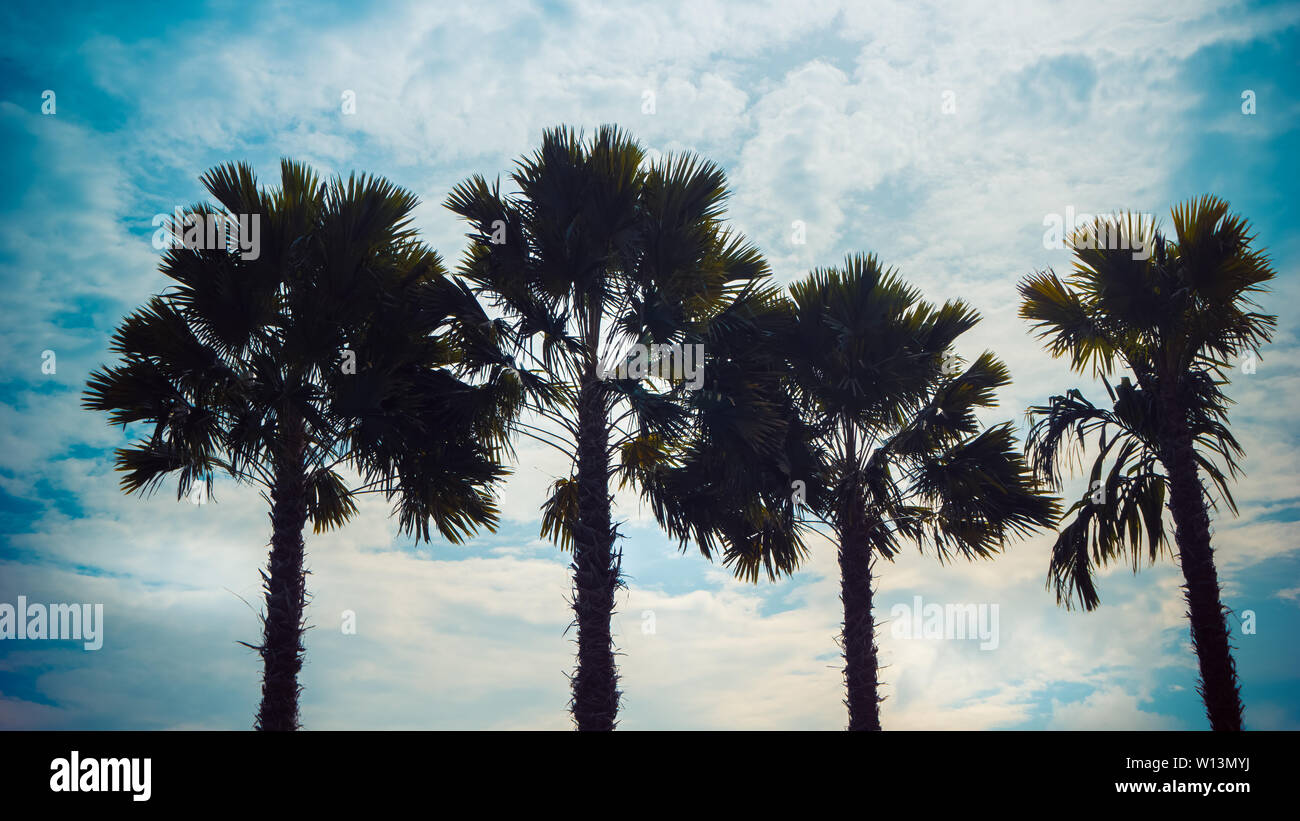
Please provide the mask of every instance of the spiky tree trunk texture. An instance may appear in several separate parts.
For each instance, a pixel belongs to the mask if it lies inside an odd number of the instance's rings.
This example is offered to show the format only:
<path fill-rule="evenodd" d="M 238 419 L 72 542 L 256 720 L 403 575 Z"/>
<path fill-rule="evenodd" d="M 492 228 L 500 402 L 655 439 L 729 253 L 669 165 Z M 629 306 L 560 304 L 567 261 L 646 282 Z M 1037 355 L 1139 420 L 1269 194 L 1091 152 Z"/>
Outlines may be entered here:
<path fill-rule="evenodd" d="M 600 381 L 589 369 L 580 386 L 578 408 L 578 520 L 574 528 L 573 597 L 578 647 L 577 667 L 572 678 L 572 715 L 579 731 L 611 731 L 616 724 L 619 697 L 617 672 L 610 626 L 619 582 L 620 562 L 613 550 L 614 535 L 611 520 L 611 499 L 608 488 L 608 427 Z"/>
<path fill-rule="evenodd" d="M 875 643 L 869 541 L 868 536 L 871 523 L 864 518 L 862 492 L 856 481 L 847 492 L 839 515 L 840 525 L 839 563 L 841 572 L 841 595 L 844 611 L 844 619 L 841 639 L 845 662 L 845 675 L 850 731 L 877 731 L 881 729 L 879 715 L 877 647 Z"/>
<path fill-rule="evenodd" d="M 1162 443 L 1163 455 L 1170 481 L 1170 509 L 1175 527 L 1175 538 L 1185 582 L 1183 587 L 1191 628 L 1192 644 L 1198 658 L 1201 679 L 1199 689 L 1213 731 L 1239 731 L 1242 727 L 1243 706 L 1240 698 L 1239 683 L 1229 641 L 1229 634 L 1211 547 L 1206 500 L 1194 454 L 1194 443 L 1184 410 L 1172 388 L 1173 380 L 1165 380 L 1168 387 L 1161 391 L 1162 409 L 1167 432 Z"/>
<path fill-rule="evenodd" d="M 299 675 L 303 658 L 304 611 L 306 600 L 305 588 L 303 531 L 307 517 L 304 456 L 305 443 L 301 425 L 290 420 L 286 425 L 284 451 L 277 461 L 271 493 L 272 536 L 268 570 L 263 572 L 266 612 L 263 619 L 264 633 L 262 645 L 258 648 L 264 662 L 262 699 L 255 725 L 256 729 L 266 731 L 290 731 L 299 729 Z"/>

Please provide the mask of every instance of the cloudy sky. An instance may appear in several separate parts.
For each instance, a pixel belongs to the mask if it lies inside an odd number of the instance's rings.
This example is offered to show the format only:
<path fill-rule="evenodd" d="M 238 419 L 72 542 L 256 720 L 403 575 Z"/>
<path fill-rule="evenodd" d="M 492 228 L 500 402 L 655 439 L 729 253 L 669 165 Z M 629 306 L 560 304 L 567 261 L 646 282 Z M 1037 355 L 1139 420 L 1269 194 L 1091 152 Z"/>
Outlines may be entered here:
<path fill-rule="evenodd" d="M 1213 2 L 971 3 L 691 2 L 679 3 L 368 3 L 156 4 L 128 15 L 96 3 L 8 3 L 1 12 L 0 131 L 7 167 L 0 210 L 0 601 L 104 603 L 105 645 L 92 653 L 73 642 L 0 642 L 0 728 L 250 728 L 258 698 L 260 659 L 237 641 L 257 642 L 260 577 L 270 530 L 258 492 L 218 482 L 215 503 L 195 507 L 164 491 L 147 500 L 121 496 L 109 459 L 124 435 L 78 405 L 87 372 L 108 361 L 107 338 L 124 315 L 166 285 L 151 241 L 153 216 L 204 198 L 196 177 L 216 163 L 247 159 L 272 183 L 280 156 L 305 160 L 324 172 L 373 171 L 421 194 L 418 228 L 449 262 L 461 257 L 465 228 L 439 203 L 469 174 L 501 175 L 552 126 L 620 123 L 656 152 L 694 150 L 725 166 L 733 189 L 728 218 L 764 251 L 781 283 L 858 251 L 875 251 L 934 299 L 967 298 L 985 318 L 961 343 L 968 356 L 990 347 L 1007 361 L 1015 379 L 992 418 L 1023 420 L 1024 407 L 1075 385 L 1100 393 L 1041 351 L 1016 315 L 1015 280 L 1039 268 L 1068 268 L 1066 252 L 1043 247 L 1050 215 L 1131 210 L 1165 217 L 1174 202 L 1211 191 L 1252 219 L 1280 274 L 1265 304 L 1281 326 L 1254 373 L 1233 375 L 1234 427 L 1247 451 L 1239 517 L 1216 515 L 1213 538 L 1228 607 L 1255 613 L 1256 634 L 1234 632 L 1248 727 L 1300 729 L 1300 555 L 1296 548 L 1299 379 L 1296 304 L 1300 5 Z M 302 714 L 306 728 L 565 728 L 572 643 L 565 555 L 537 538 L 544 487 L 568 468 L 525 442 L 503 498 L 504 526 L 461 547 L 401 539 L 378 499 L 342 532 L 308 538 L 310 621 Z M 917 552 L 877 565 L 885 728 L 1036 729 L 1205 728 L 1175 564 L 1106 573 L 1098 612 L 1064 612 L 1044 587 L 1049 535 L 1015 543 L 995 562 L 943 566 Z M 835 550 L 823 542 L 793 579 L 750 586 L 665 538 L 634 499 L 620 499 L 627 587 L 615 619 L 624 691 L 624 729 L 838 729 L 846 723 L 836 635 L 840 618 Z M 998 605 L 999 646 L 897 637 L 888 621 L 892 606 L 922 601 Z M 340 631 L 343 610 L 357 613 L 356 635 Z M 56 373 L 42 373 L 45 350 L 56 352 Z M 806 244 L 792 242 L 796 220 L 806 225 Z"/>

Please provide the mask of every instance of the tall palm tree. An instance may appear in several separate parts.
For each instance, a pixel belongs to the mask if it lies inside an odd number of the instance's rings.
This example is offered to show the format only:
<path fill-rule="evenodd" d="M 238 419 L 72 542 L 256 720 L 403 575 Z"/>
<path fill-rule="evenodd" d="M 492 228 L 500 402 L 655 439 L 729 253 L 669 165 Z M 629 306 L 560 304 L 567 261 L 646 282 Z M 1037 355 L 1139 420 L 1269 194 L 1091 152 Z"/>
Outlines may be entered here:
<path fill-rule="evenodd" d="M 1131 553 L 1134 570 L 1139 569 L 1144 536 L 1150 561 L 1156 560 L 1167 544 L 1163 509 L 1170 510 L 1200 677 L 1199 688 L 1212 730 L 1241 730 L 1243 708 L 1210 540 L 1209 509 L 1216 504 L 1201 480 L 1202 471 L 1235 514 L 1228 481 L 1236 477 L 1242 451 L 1227 426 L 1228 397 L 1220 390 L 1232 361 L 1269 341 L 1277 317 L 1259 313 L 1253 298 L 1274 275 L 1264 250 L 1255 248 L 1250 225 L 1219 198 L 1206 196 L 1176 206 L 1171 213 L 1174 236 L 1170 239 L 1141 217 L 1100 218 L 1071 237 L 1076 266 L 1063 280 L 1050 270 L 1027 277 L 1020 285 L 1022 317 L 1029 319 L 1054 356 L 1067 357 L 1076 373 L 1090 370 L 1104 381 L 1113 406 L 1109 410 L 1091 405 L 1076 388 L 1029 410 L 1034 423 L 1027 444 L 1034 472 L 1058 487 L 1063 472 L 1078 462 L 1080 446 L 1095 435 L 1097 448 L 1085 496 L 1073 505 L 1074 519 L 1062 529 L 1052 553 L 1049 576 L 1059 602 L 1069 605 L 1076 599 L 1088 611 L 1100 604 L 1092 572 Z M 1122 369 L 1129 372 L 1115 388 L 1106 379 Z"/>
<path fill-rule="evenodd" d="M 752 400 L 755 391 L 720 354 L 719 340 L 730 330 L 759 327 L 774 295 L 764 281 L 768 267 L 757 251 L 720 221 L 727 192 L 724 173 L 715 165 L 687 153 L 649 164 L 641 146 L 616 127 L 604 126 L 589 140 L 565 127 L 546 131 L 539 150 L 521 159 L 510 178 L 519 191 L 507 195 L 478 175 L 457 185 L 445 204 L 474 227 L 463 273 L 509 320 L 518 359 L 548 377 L 550 394 L 528 403 L 537 423 L 521 422 L 519 429 L 558 449 L 571 461 L 571 476 L 557 480 L 543 508 L 543 535 L 572 550 L 573 600 L 578 646 L 570 708 L 578 730 L 610 730 L 616 727 L 620 693 L 610 626 L 622 566 L 612 514 L 611 478 L 644 489 L 660 471 L 684 456 L 685 433 L 697 427 L 703 414 L 756 447 L 777 447 L 782 423 L 767 405 Z M 667 374 L 656 368 L 642 372 L 648 346 L 675 346 L 673 357 L 689 352 L 698 371 Z"/>
<path fill-rule="evenodd" d="M 820 489 L 799 509 L 804 525 L 826 524 L 838 545 L 844 618 L 842 636 L 850 730 L 879 730 L 878 662 L 874 633 L 872 577 L 876 557 L 892 560 L 906 540 L 934 551 L 939 560 L 992 558 L 1011 536 L 1054 524 L 1058 511 L 1056 500 L 1041 493 L 1019 451 L 1010 423 L 982 426 L 975 412 L 996 405 L 995 390 L 1011 381 L 1005 365 L 987 351 L 964 367 L 952 345 L 979 321 L 979 315 L 960 299 L 935 307 L 873 255 L 852 255 L 841 268 L 820 269 L 789 287 L 794 324 L 786 343 L 791 396 L 822 451 L 823 474 L 808 479 Z"/>
<path fill-rule="evenodd" d="M 272 530 L 261 643 L 255 647 L 264 662 L 262 698 L 254 726 L 262 730 L 297 730 L 306 600 L 303 529 L 309 520 L 317 532 L 341 526 L 357 511 L 356 500 L 363 493 L 379 493 L 394 503 L 401 531 L 429 540 L 432 528 L 453 543 L 497 519 L 492 487 L 505 473 L 495 457 L 525 385 L 497 348 L 494 328 L 466 286 L 448 277 L 438 256 L 417 240 L 409 222 L 416 196 L 378 177 L 321 180 L 307 166 L 284 160 L 279 189 L 261 189 L 250 165 L 214 167 L 201 180 L 220 206 L 194 205 L 170 227 L 181 243 L 165 252 L 160 270 L 175 283 L 122 322 L 111 345 L 123 362 L 92 373 L 85 394 L 84 407 L 109 413 L 113 424 L 140 425 L 141 440 L 115 453 L 124 493 L 151 492 L 174 475 L 179 498 L 198 488 L 210 492 L 215 472 L 261 486 L 270 505 Z M 207 246 L 185 238 L 187 227 L 216 214 L 258 219 L 258 254 L 230 253 L 223 240 Z"/>

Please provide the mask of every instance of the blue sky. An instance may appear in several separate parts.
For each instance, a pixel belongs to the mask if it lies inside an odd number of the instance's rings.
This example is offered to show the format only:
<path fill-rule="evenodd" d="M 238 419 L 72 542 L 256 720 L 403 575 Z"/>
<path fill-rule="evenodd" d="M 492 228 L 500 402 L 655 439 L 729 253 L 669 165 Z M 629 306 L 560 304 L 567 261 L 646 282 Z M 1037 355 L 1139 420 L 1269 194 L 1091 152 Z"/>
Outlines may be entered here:
<path fill-rule="evenodd" d="M 123 435 L 78 405 L 87 372 L 108 360 L 107 338 L 124 314 L 162 288 L 151 217 L 203 198 L 197 176 L 219 161 L 250 160 L 269 182 L 281 155 L 308 161 L 323 171 L 380 173 L 420 194 L 417 227 L 450 262 L 464 249 L 463 227 L 440 204 L 452 185 L 471 173 L 504 174 L 550 125 L 620 123 L 656 152 L 694 150 L 724 165 L 734 188 L 728 218 L 764 251 L 781 283 L 858 251 L 875 251 L 934 299 L 967 298 L 986 318 L 963 342 L 964 354 L 990 347 L 1007 361 L 1015 379 L 990 419 L 1022 419 L 1025 406 L 1083 381 L 1042 352 L 1015 314 L 1015 280 L 1068 259 L 1041 243 L 1047 215 L 1125 209 L 1165 216 L 1177 200 L 1212 191 L 1252 219 L 1279 275 L 1265 306 L 1281 320 L 1255 374 L 1233 375 L 1234 426 L 1247 451 L 1239 517 L 1216 516 L 1214 540 L 1228 607 L 1256 613 L 1257 634 L 1235 637 L 1248 727 L 1300 729 L 1300 573 L 1295 406 L 1300 400 L 1296 304 L 1300 5 L 1106 2 L 1091 4 L 948 3 L 694 3 L 609 9 L 601 3 L 411 4 L 151 4 L 129 14 L 96 4 L 8 4 L 1 13 L 5 43 L 0 85 L 0 139 L 8 159 L 0 213 L 0 601 L 104 602 L 105 647 L 88 653 L 72 642 L 0 642 L 0 728 L 248 728 L 257 702 L 259 659 L 237 641 L 256 641 L 258 594 L 269 529 L 257 492 L 219 483 L 216 503 L 195 507 L 164 492 L 145 500 L 121 496 L 108 459 Z M 543 487 L 567 468 L 526 443 L 503 499 L 504 527 L 460 547 L 398 539 L 383 504 L 368 505 L 345 531 L 308 539 L 310 622 L 302 720 L 308 728 L 564 728 L 571 651 L 565 556 L 537 539 Z M 1017 542 L 996 562 L 945 566 L 915 553 L 879 566 L 878 620 L 919 594 L 926 602 L 998 604 L 1000 647 L 881 636 L 886 728 L 1204 728 L 1175 565 L 1107 573 L 1097 613 L 1064 612 L 1044 588 L 1049 536 Z M 747 585 L 663 537 L 633 498 L 619 498 L 628 586 L 617 615 L 626 728 L 841 728 L 845 722 L 837 648 L 838 588 L 833 548 L 819 543 L 806 569 L 779 584 Z M 357 635 L 339 631 L 342 610 L 357 612 Z M 41 373 L 43 350 L 56 351 L 57 373 Z M 805 222 L 807 244 L 791 243 L 793 221 Z M 345 90 L 356 93 L 355 115 L 339 108 Z M 1255 92 L 1255 114 L 1242 113 L 1242 91 Z M 44 90 L 56 92 L 54 114 L 41 113 Z"/>

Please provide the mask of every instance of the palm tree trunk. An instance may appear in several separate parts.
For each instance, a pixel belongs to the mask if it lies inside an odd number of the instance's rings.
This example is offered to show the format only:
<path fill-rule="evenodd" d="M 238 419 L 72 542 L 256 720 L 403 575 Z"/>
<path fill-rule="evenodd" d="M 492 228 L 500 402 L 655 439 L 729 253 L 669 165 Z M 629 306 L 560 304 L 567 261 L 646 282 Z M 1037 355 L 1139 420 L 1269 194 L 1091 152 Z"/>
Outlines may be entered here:
<path fill-rule="evenodd" d="M 1185 582 L 1183 587 L 1191 626 L 1192 644 L 1198 658 L 1201 680 L 1199 688 L 1212 731 L 1241 731 L 1243 709 L 1235 663 L 1231 653 L 1228 630 L 1210 540 L 1206 498 L 1194 456 L 1192 436 L 1182 409 L 1168 390 L 1162 396 L 1164 422 L 1168 427 L 1163 456 L 1170 480 L 1170 508 L 1175 527 L 1175 538 Z"/>
<path fill-rule="evenodd" d="M 300 425 L 287 423 L 284 453 L 276 466 L 271 496 L 272 503 L 271 518 L 273 529 L 268 570 L 263 572 L 266 608 L 263 643 L 258 649 L 264 661 L 262 699 L 255 725 L 256 729 L 266 731 L 289 731 L 299 729 L 299 693 L 298 675 L 302 667 L 305 595 L 304 552 L 303 530 L 307 516 L 304 457 L 304 439 Z"/>
<path fill-rule="evenodd" d="M 613 552 L 614 533 L 611 523 L 611 497 L 608 490 L 608 428 L 600 382 L 589 372 L 580 386 L 578 408 L 578 520 L 574 527 L 573 597 L 578 647 L 577 667 L 572 678 L 572 715 L 579 731 L 608 731 L 615 729 L 619 697 L 617 672 L 610 626 L 620 574 L 620 557 Z"/>
<path fill-rule="evenodd" d="M 861 492 L 855 490 L 849 494 L 841 515 L 839 558 L 844 619 L 841 639 L 845 661 L 845 674 L 850 731 L 877 731 L 881 729 L 879 715 L 877 647 L 875 643 L 869 539 L 870 523 L 863 520 Z"/>

